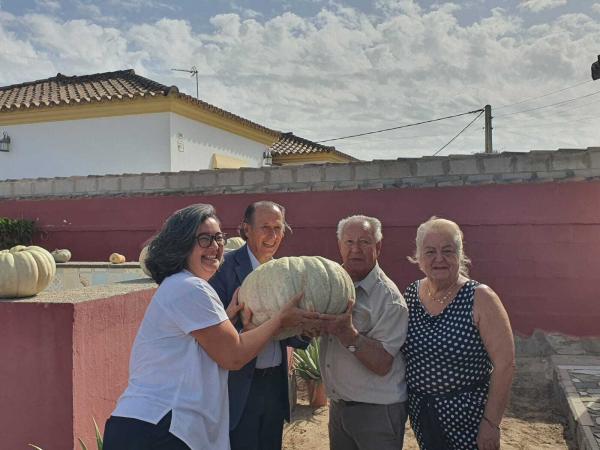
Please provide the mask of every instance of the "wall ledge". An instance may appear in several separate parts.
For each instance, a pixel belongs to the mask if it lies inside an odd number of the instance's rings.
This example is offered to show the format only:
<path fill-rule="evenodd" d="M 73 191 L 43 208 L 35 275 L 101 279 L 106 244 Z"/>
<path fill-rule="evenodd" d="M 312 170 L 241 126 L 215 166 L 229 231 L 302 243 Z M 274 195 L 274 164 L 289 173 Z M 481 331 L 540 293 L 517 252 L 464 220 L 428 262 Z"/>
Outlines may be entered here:
<path fill-rule="evenodd" d="M 34 303 L 41 304 L 74 304 L 124 295 L 136 292 L 149 290 L 157 287 L 156 283 L 150 278 L 142 278 L 133 280 L 94 286 L 85 287 L 77 289 L 58 291 L 43 291 L 36 295 L 31 297 L 10 299 L 0 298 L 0 304 Z"/>
<path fill-rule="evenodd" d="M 325 191 L 441 187 L 489 184 L 532 183 L 596 180 L 600 178 L 600 147 L 590 147 L 586 149 L 560 149 L 553 151 L 507 152 L 490 154 L 454 155 L 435 157 L 403 158 L 365 162 L 314 164 L 274 167 L 131 174 L 78 177 L 0 180 L 0 199 L 25 199 L 186 195 L 203 195 L 278 192 Z"/>

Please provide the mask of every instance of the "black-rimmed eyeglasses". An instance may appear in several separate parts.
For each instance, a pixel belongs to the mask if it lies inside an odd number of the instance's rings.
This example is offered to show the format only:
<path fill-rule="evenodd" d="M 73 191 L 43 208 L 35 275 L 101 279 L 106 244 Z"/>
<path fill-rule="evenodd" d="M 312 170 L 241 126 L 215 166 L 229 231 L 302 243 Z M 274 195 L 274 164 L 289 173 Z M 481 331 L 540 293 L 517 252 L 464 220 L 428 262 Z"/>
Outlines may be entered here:
<path fill-rule="evenodd" d="M 227 235 L 223 233 L 213 235 L 207 234 L 201 234 L 196 237 L 198 244 L 201 248 L 207 248 L 211 246 L 214 240 L 219 246 L 224 246 L 227 242 Z"/>

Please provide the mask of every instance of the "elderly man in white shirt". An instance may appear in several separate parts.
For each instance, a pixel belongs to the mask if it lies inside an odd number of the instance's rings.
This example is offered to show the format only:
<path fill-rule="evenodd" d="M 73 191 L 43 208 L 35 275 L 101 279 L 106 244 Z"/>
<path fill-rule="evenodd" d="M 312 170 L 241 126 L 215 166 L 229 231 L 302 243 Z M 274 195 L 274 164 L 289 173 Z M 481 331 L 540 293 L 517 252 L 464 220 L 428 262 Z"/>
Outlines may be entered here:
<path fill-rule="evenodd" d="M 343 219 L 338 223 L 337 236 L 344 267 L 354 281 L 356 292 L 356 301 L 350 304 L 346 313 L 336 317 L 324 317 L 320 358 L 321 370 L 328 395 L 331 400 L 329 422 L 330 450 L 397 450 L 402 449 L 407 412 L 406 403 L 405 362 L 400 349 L 406 338 L 408 319 L 407 306 L 396 285 L 386 276 L 377 263 L 382 243 L 381 222 L 375 218 L 358 215 Z"/>

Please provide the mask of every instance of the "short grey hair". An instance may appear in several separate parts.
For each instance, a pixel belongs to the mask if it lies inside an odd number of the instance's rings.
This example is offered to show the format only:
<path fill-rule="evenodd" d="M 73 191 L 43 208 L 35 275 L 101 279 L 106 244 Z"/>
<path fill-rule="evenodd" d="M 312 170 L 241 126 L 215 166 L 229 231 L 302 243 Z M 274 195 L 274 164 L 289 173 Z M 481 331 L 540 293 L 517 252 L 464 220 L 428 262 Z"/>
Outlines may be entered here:
<path fill-rule="evenodd" d="M 453 240 L 455 244 L 457 253 L 459 260 L 459 273 L 468 277 L 469 273 L 468 266 L 472 263 L 464 251 L 464 235 L 458 224 L 450 220 L 433 216 L 418 226 L 415 242 L 416 246 L 414 256 L 407 258 L 413 263 L 418 264 L 423 251 L 423 244 L 425 236 L 430 232 L 436 230 L 440 230 L 449 231 L 452 235 Z"/>
<path fill-rule="evenodd" d="M 337 237 L 338 241 L 340 240 L 344 229 L 348 224 L 353 223 L 366 223 L 370 226 L 373 231 L 376 242 L 380 242 L 383 238 L 382 231 L 382 226 L 380 220 L 376 218 L 363 215 L 353 215 L 340 220 L 337 227 Z"/>

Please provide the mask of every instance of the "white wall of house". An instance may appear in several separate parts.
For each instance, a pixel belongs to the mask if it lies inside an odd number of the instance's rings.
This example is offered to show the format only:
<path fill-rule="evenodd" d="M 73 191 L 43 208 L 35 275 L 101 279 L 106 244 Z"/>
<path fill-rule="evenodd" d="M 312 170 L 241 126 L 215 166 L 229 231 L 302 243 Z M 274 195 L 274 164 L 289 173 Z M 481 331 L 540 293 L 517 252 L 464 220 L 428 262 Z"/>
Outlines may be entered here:
<path fill-rule="evenodd" d="M 211 169 L 212 156 L 216 153 L 236 158 L 247 162 L 247 167 L 261 167 L 265 145 L 173 113 L 160 113 L 144 114 L 2 126 L 0 116 L 0 136 L 5 130 L 11 138 L 11 152 L 0 152 L 0 179 L 13 179 L 135 173 L 153 173 L 171 171 Z"/>
<path fill-rule="evenodd" d="M 211 160 L 214 153 L 232 157 L 247 162 L 247 167 L 262 167 L 262 156 L 266 145 L 182 116 L 171 112 L 171 171 L 195 170 L 212 168 Z"/>
<path fill-rule="evenodd" d="M 0 132 L 6 131 L 11 138 L 11 148 L 9 152 L 0 152 L 0 179 L 11 179 L 133 173 L 153 173 L 170 170 L 169 138 L 170 130 L 170 120 L 169 113 L 152 113 L 154 114 L 132 115 L 2 126 L 0 121 Z"/>

